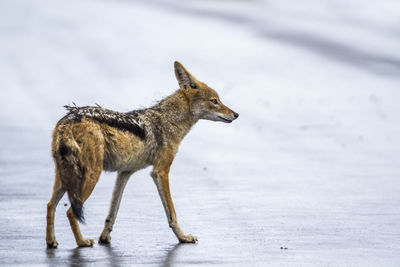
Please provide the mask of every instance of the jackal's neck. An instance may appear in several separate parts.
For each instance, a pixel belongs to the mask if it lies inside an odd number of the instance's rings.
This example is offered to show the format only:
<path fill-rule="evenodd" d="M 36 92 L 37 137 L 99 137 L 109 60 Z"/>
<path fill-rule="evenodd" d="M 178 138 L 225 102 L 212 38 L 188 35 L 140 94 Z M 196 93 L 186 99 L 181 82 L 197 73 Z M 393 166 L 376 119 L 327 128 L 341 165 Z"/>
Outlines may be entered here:
<path fill-rule="evenodd" d="M 162 100 L 157 104 L 151 108 L 159 114 L 161 122 L 164 132 L 174 137 L 179 141 L 188 133 L 191 128 L 197 121 L 193 115 L 190 110 L 190 103 L 187 97 L 178 89 L 176 92 Z"/>

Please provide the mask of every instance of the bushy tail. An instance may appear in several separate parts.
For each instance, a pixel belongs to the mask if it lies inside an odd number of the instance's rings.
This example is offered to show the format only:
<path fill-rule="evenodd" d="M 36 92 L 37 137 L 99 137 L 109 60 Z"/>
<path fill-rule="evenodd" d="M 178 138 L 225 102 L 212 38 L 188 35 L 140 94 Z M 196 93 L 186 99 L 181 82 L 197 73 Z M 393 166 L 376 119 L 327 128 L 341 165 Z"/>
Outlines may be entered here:
<path fill-rule="evenodd" d="M 71 198 L 69 192 L 68 194 L 71 204 L 72 211 L 76 219 L 80 222 L 84 224 L 85 222 L 84 214 L 83 209 L 83 205 L 81 201 L 75 198 Z"/>
<path fill-rule="evenodd" d="M 57 166 L 57 170 L 61 181 L 62 187 L 67 191 L 71 206 L 72 211 L 75 217 L 79 222 L 84 223 L 83 204 L 81 198 L 82 186 L 84 179 L 84 170 L 78 156 L 80 149 L 76 142 L 71 138 L 62 138 L 57 141 L 55 146 L 53 146 L 53 155 Z"/>

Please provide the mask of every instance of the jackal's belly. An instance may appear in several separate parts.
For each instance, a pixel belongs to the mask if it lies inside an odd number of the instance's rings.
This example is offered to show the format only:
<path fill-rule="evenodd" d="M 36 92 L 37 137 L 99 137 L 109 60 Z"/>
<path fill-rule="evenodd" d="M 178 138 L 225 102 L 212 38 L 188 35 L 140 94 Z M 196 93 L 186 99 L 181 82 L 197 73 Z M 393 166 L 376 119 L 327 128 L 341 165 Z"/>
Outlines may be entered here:
<path fill-rule="evenodd" d="M 136 171 L 144 168 L 150 165 L 144 156 L 133 153 L 134 154 L 129 156 L 127 155 L 115 154 L 111 154 L 105 157 L 103 163 L 103 170 L 108 171 Z"/>
<path fill-rule="evenodd" d="M 145 151 L 145 143 L 133 134 L 115 129 L 108 128 L 105 132 L 105 137 L 106 143 L 103 164 L 103 169 L 107 171 L 132 171 L 140 169 L 149 166 Z"/>

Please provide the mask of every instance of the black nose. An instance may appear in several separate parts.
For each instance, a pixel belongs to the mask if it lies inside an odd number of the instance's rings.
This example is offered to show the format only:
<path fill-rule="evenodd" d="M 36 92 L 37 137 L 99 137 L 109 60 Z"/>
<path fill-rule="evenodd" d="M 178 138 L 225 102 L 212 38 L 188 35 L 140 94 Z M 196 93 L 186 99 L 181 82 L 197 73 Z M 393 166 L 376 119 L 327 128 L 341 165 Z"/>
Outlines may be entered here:
<path fill-rule="evenodd" d="M 239 117 L 239 114 L 235 112 L 234 111 L 234 115 L 235 119 Z"/>

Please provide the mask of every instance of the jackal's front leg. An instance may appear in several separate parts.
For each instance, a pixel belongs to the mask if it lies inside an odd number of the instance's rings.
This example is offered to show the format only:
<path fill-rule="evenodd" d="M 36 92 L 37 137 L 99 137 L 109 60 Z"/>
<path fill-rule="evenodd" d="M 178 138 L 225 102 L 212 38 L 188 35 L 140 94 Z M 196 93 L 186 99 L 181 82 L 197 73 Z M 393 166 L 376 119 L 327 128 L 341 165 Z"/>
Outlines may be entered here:
<path fill-rule="evenodd" d="M 178 239 L 180 243 L 194 243 L 198 240 L 196 236 L 189 235 L 185 235 L 179 225 L 177 221 L 176 214 L 172 200 L 170 192 L 169 183 L 168 171 L 154 169 L 151 175 L 156 185 L 167 217 L 169 225 L 172 230 Z M 169 170 L 169 165 L 168 168 Z"/>

